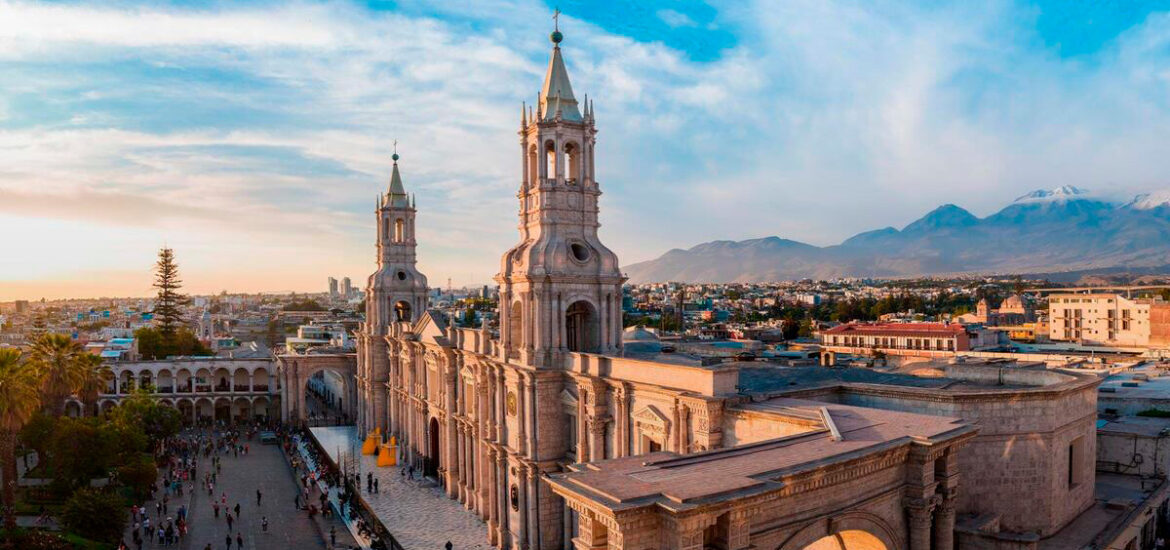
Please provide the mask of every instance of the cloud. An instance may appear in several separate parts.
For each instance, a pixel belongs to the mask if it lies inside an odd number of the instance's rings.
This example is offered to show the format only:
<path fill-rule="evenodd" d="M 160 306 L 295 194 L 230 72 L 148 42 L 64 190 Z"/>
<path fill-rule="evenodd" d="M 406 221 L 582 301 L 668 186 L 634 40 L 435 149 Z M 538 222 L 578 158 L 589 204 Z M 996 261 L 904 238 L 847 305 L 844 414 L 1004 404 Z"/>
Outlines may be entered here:
<path fill-rule="evenodd" d="M 521 101 L 532 103 L 548 60 L 547 22 L 540 3 L 523 1 L 463 6 L 403 2 L 391 13 L 342 2 L 203 7 L 0 3 L 0 68 L 7 77 L 0 101 L 0 215 L 26 214 L 105 227 L 150 228 L 195 246 L 240 252 L 191 261 L 203 278 L 222 282 L 230 272 L 269 272 L 262 285 L 346 275 L 359 279 L 372 269 L 372 202 L 387 183 L 390 141 L 398 138 L 407 188 L 419 195 L 420 260 L 433 281 L 481 284 L 496 271 L 499 255 L 514 242 L 519 155 L 515 140 Z M 947 201 L 985 215 L 1028 190 L 1070 184 L 1096 189 L 1162 187 L 1170 161 L 1169 18 L 1153 13 L 1088 55 L 1064 58 L 1036 35 L 1032 7 L 999 1 L 976 6 L 761 1 L 716 3 L 712 23 L 737 35 L 733 46 L 700 57 L 646 37 L 615 33 L 579 17 L 562 16 L 563 48 L 576 92 L 596 100 L 599 124 L 597 165 L 602 185 L 602 236 L 627 263 L 711 239 L 775 235 L 829 245 L 862 230 L 908 222 Z M 690 16 L 664 7 L 654 12 L 666 25 L 693 26 Z M 75 263 L 33 255 L 11 268 L 34 264 L 70 270 Z M 297 272 L 267 261 L 296 255 Z"/>
<path fill-rule="evenodd" d="M 682 27 L 694 27 L 698 25 L 692 18 L 685 14 L 672 9 L 661 9 L 656 12 L 657 17 L 669 26 L 673 28 Z"/>

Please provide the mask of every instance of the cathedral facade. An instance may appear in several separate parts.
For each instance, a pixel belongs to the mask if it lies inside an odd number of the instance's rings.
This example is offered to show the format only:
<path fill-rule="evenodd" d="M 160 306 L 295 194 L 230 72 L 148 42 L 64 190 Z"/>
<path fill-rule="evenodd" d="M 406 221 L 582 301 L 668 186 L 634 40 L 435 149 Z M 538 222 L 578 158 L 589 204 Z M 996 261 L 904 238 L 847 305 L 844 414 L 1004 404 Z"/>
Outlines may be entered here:
<path fill-rule="evenodd" d="M 619 259 L 597 238 L 599 185 L 595 170 L 596 123 L 592 103 L 576 100 L 562 57 L 557 31 L 538 104 L 522 112 L 519 134 L 519 242 L 500 259 L 498 328 L 458 328 L 427 306 L 427 279 L 416 269 L 415 204 L 405 191 L 395 158 L 390 187 L 376 204 L 378 268 L 366 285 L 366 320 L 359 332 L 356 379 L 359 429 L 396 437 L 404 460 L 440 482 L 447 494 L 486 522 L 490 544 L 502 548 L 532 550 L 818 548 L 897 548 L 950 550 L 964 536 L 980 545 L 1013 540 L 1016 532 L 1052 533 L 1092 504 L 1093 415 L 1096 382 L 1070 375 L 1024 375 L 1010 387 L 983 387 L 984 373 L 966 364 L 945 368 L 945 390 L 891 376 L 870 384 L 822 368 L 802 373 L 743 364 L 688 364 L 663 356 L 643 357 L 623 349 Z M 956 513 L 1001 514 L 993 527 L 956 531 Z M 960 475 L 975 477 L 974 492 L 961 491 Z M 1028 449 L 1028 461 L 1012 455 Z"/>

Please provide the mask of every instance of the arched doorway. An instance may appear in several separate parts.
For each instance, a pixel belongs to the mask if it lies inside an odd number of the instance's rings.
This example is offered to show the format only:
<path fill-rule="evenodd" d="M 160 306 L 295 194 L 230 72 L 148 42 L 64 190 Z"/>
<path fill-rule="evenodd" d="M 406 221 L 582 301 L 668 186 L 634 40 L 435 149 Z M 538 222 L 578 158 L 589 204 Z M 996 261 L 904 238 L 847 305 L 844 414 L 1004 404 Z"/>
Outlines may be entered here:
<path fill-rule="evenodd" d="M 803 550 L 889 550 L 887 546 L 877 537 L 865 531 L 857 530 L 845 530 L 821 538 L 804 547 Z"/>
<path fill-rule="evenodd" d="M 440 445 L 439 424 L 436 418 L 431 418 L 428 428 L 428 447 L 427 455 L 424 459 L 424 475 L 431 477 L 438 478 L 438 473 L 440 466 Z"/>
<path fill-rule="evenodd" d="M 304 390 L 305 420 L 309 426 L 333 426 L 350 424 L 352 420 L 346 407 L 351 405 L 346 398 L 349 393 L 349 383 L 341 373 L 328 369 L 323 369 L 314 373 L 306 380 Z"/>
<path fill-rule="evenodd" d="M 588 301 L 580 300 L 570 305 L 566 311 L 565 317 L 567 344 L 568 350 L 576 352 L 595 352 L 597 347 L 597 317 L 595 308 Z"/>

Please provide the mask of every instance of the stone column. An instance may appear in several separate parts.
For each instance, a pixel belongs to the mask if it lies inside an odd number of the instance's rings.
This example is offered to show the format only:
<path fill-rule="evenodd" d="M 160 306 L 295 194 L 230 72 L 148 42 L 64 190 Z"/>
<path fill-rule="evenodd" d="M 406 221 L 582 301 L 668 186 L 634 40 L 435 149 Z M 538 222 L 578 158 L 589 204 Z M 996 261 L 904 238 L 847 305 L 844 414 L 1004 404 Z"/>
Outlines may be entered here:
<path fill-rule="evenodd" d="M 589 453 L 588 461 L 597 461 L 604 460 L 604 449 L 605 447 L 604 440 L 606 429 L 606 423 L 604 417 L 594 417 L 590 423 L 588 433 L 590 438 Z"/>
<path fill-rule="evenodd" d="M 954 546 L 954 530 L 956 514 L 954 499 L 948 498 L 943 498 L 935 510 L 934 527 L 934 550 L 953 550 Z"/>
<path fill-rule="evenodd" d="M 931 550 L 932 526 L 931 510 L 928 503 L 922 502 L 907 507 L 909 526 L 909 550 Z"/>

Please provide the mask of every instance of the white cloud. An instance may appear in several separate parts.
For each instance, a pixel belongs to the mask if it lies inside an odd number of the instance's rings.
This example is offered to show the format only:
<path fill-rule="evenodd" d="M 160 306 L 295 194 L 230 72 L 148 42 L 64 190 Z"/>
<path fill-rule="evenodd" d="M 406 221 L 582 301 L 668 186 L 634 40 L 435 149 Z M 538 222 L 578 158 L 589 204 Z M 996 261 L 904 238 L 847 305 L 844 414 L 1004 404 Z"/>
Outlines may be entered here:
<path fill-rule="evenodd" d="M 663 9 L 656 12 L 658 18 L 671 27 L 677 28 L 680 27 L 694 27 L 698 25 L 692 18 L 685 14 L 671 9 Z"/>
<path fill-rule="evenodd" d="M 407 187 L 420 194 L 420 259 L 433 280 L 486 281 L 515 237 L 515 191 L 519 163 L 515 139 L 520 101 L 532 102 L 547 62 L 547 20 L 535 2 L 427 6 L 458 17 L 441 21 L 410 2 L 398 14 L 374 13 L 345 2 L 199 9 L 0 3 L 0 69 L 24 75 L 0 91 L 0 193 L 17 191 L 46 218 L 61 219 L 90 198 L 124 197 L 120 207 L 207 248 L 264 250 L 194 263 L 204 277 L 247 270 L 285 278 L 258 259 L 292 245 L 309 282 L 333 273 L 359 278 L 372 268 L 368 206 L 386 183 L 389 142 L 398 138 Z M 1130 30 L 1091 60 L 1064 60 L 1038 45 L 1028 19 L 1012 3 L 916 8 L 901 4 L 860 5 L 811 1 L 717 5 L 719 27 L 734 30 L 738 43 L 701 63 L 659 42 L 643 43 L 568 17 L 562 18 L 565 54 L 578 96 L 588 92 L 598 109 L 603 236 L 628 263 L 709 239 L 777 235 L 823 245 L 859 231 L 908 222 L 938 204 L 951 201 L 983 214 L 1038 186 L 1162 186 L 1170 161 L 1167 42 L 1170 20 L 1159 14 Z M 13 125 L 15 101 L 44 102 L 47 121 Z M 689 22 L 664 9 L 658 16 L 679 26 Z M 94 224 L 101 211 L 73 215 Z M 160 205 L 182 212 L 157 218 Z"/>

